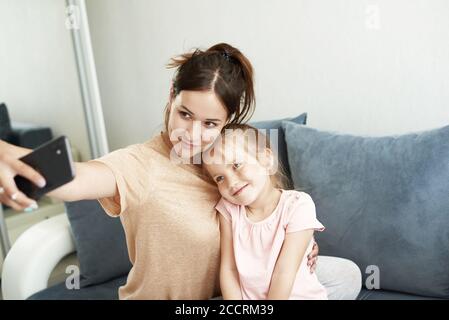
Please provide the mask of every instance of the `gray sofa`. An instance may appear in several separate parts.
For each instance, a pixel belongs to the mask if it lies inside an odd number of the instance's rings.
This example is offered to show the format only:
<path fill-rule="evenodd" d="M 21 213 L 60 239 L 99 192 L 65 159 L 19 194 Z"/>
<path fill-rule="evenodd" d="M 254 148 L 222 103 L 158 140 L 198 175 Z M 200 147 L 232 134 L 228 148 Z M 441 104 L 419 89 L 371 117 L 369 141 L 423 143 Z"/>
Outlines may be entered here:
<path fill-rule="evenodd" d="M 343 235 L 337 233 L 342 223 L 356 225 L 363 222 L 365 212 L 369 212 L 367 203 L 365 209 L 358 207 L 356 212 L 360 216 L 337 217 L 331 206 L 327 209 L 328 189 L 318 189 L 323 181 L 314 181 L 316 174 L 311 178 L 301 170 L 319 170 L 320 175 L 329 178 L 335 168 L 329 169 L 323 165 L 318 169 L 309 166 L 318 162 L 302 158 L 298 164 L 299 155 L 306 156 L 312 146 L 308 145 L 299 151 L 290 147 L 304 146 L 308 141 L 300 142 L 294 125 L 306 125 L 307 114 L 303 114 L 298 117 L 288 120 L 290 124 L 280 121 L 270 121 L 253 124 L 260 129 L 281 129 L 278 142 L 279 158 L 281 163 L 286 166 L 295 188 L 304 190 L 310 193 L 316 204 L 318 217 L 327 228 L 327 235 L 316 238 L 321 248 L 321 254 L 348 258 L 357 263 L 362 271 L 364 284 L 368 275 L 364 271 L 371 260 L 378 262 L 383 272 L 379 290 L 369 290 L 364 286 L 358 298 L 360 300 L 393 300 L 436 299 L 449 297 L 448 277 L 440 274 L 430 274 L 416 279 L 413 262 L 405 259 L 408 251 L 407 242 L 398 242 L 400 257 L 391 257 L 389 251 L 376 245 L 382 245 L 391 238 L 393 243 L 402 234 L 389 234 L 391 225 L 370 221 L 368 225 L 364 224 L 359 225 L 362 230 L 352 230 L 357 238 L 351 237 L 351 231 L 345 230 Z M 32 294 L 29 299 L 33 300 L 48 299 L 118 299 L 118 288 L 126 282 L 126 278 L 131 266 L 128 259 L 124 235 L 119 219 L 108 218 L 97 201 L 80 201 L 78 202 L 66 203 L 67 215 L 70 222 L 70 230 L 81 268 L 81 290 L 68 290 L 64 282 Z M 316 135 L 310 133 L 300 133 L 310 139 L 315 139 L 313 144 L 321 150 L 328 150 L 332 156 L 337 152 L 334 148 L 337 142 L 325 134 L 322 141 L 317 130 Z M 400 271 L 405 273 L 409 272 L 410 278 L 395 280 L 398 267 L 403 259 L 405 267 L 411 264 L 412 268 Z M 446 268 L 448 261 L 434 261 L 431 254 L 425 256 L 429 265 L 443 263 Z M 429 244 L 423 243 L 423 250 L 434 250 L 432 239 L 428 238 Z M 438 217 L 438 224 L 445 221 L 449 226 L 449 217 Z M 426 287 L 426 277 L 433 277 L 437 278 L 428 282 L 432 287 Z M 329 157 L 337 161 L 348 162 L 347 158 Z M 446 143 L 444 156 L 449 158 L 449 147 Z M 341 147 L 346 155 L 352 151 L 344 148 L 345 141 Z M 416 266 L 419 271 L 421 261 L 416 257 Z M 371 235 L 370 242 L 364 243 L 367 234 Z M 437 259 L 446 259 L 447 255 L 440 254 Z M 370 166 L 367 170 L 372 170 L 371 164 L 365 159 L 364 163 Z M 410 247 L 410 251 L 416 253 L 417 247 Z M 449 169 L 439 173 L 447 176 Z M 343 244 L 344 248 L 334 246 L 334 244 Z M 339 177 L 340 172 L 336 172 L 335 180 Z M 449 208 L 445 201 L 442 208 Z M 331 141 L 328 147 L 323 141 Z M 366 146 L 366 141 L 361 141 L 361 145 Z M 348 183 L 340 179 L 337 183 Z M 446 243 L 448 239 L 442 239 L 442 244 Z M 379 146 L 379 142 L 375 141 L 374 145 Z M 350 141 L 350 145 L 354 146 L 354 141 Z M 320 157 L 316 153 L 313 157 Z M 397 141 L 398 136 L 392 140 Z M 411 169 L 417 170 L 418 166 Z"/>

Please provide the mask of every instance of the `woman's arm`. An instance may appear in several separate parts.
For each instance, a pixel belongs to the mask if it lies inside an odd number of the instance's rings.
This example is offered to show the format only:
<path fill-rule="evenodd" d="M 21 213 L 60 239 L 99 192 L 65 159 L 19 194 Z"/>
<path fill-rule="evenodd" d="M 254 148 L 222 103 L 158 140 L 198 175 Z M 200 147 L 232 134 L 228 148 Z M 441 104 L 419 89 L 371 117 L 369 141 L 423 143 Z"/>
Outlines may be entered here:
<path fill-rule="evenodd" d="M 111 169 L 104 164 L 99 162 L 75 162 L 75 179 L 47 194 L 48 196 L 65 201 L 71 201 L 95 199 L 110 197 L 116 196 L 117 191 L 116 180 Z"/>
<path fill-rule="evenodd" d="M 302 231 L 287 233 L 280 253 L 279 255 L 272 275 L 270 287 L 267 299 L 272 300 L 280 299 L 285 300 L 289 299 L 294 282 L 300 265 L 302 261 L 307 248 L 312 238 L 314 231 L 311 229 Z"/>
<path fill-rule="evenodd" d="M 239 277 L 235 261 L 233 246 L 232 232 L 231 223 L 224 218 L 221 214 L 219 214 L 220 224 L 220 235 L 221 253 L 220 276 L 220 284 L 222 295 L 224 300 L 242 300 L 242 297 L 240 287 Z"/>
<path fill-rule="evenodd" d="M 74 180 L 47 194 L 52 197 L 66 201 L 73 201 L 85 199 L 96 199 L 106 197 L 114 197 L 117 193 L 117 189 L 115 177 L 111 169 L 102 163 L 98 162 L 87 162 L 83 163 L 75 163 L 75 176 Z M 36 202 L 28 197 L 17 189 L 14 179 L 15 175 L 20 175 L 39 185 L 39 181 L 44 179 L 37 171 L 18 159 L 19 158 L 31 152 L 32 150 L 15 146 L 0 140 L 0 185 L 1 189 L 0 196 L 0 202 L 10 206 L 17 211 L 23 210 Z"/>

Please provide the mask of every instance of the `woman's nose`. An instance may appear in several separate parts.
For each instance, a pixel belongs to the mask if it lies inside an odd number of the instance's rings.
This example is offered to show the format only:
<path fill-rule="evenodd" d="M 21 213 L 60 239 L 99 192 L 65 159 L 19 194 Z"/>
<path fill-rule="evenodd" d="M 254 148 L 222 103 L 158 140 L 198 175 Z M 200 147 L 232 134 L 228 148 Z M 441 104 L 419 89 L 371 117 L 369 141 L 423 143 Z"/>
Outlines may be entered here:
<path fill-rule="evenodd" d="M 201 125 L 201 121 L 192 121 L 192 122 L 188 130 L 188 136 L 191 142 L 195 142 L 196 143 L 201 141 L 202 139 Z"/>
<path fill-rule="evenodd" d="M 213 143 L 218 136 L 220 135 L 220 131 L 219 131 L 216 129 L 209 129 L 207 130 L 203 130 L 201 137 L 203 144 L 206 144 Z"/>

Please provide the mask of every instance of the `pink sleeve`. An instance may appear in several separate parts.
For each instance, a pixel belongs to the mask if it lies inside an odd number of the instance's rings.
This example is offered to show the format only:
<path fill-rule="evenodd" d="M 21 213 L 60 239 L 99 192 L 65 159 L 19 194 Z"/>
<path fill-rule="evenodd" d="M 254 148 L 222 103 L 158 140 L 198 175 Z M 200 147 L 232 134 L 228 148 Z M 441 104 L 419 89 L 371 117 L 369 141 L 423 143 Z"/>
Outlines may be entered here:
<path fill-rule="evenodd" d="M 226 200 L 223 198 L 221 198 L 215 207 L 220 214 L 228 221 L 232 221 L 231 209 L 229 205 L 230 203 Z"/>
<path fill-rule="evenodd" d="M 306 193 L 302 192 L 298 192 L 294 197 L 288 213 L 287 214 L 287 218 L 286 233 L 295 232 L 309 229 L 313 229 L 317 231 L 324 231 L 325 227 L 317 220 L 316 216 L 316 212 L 315 205 L 311 197 Z"/>

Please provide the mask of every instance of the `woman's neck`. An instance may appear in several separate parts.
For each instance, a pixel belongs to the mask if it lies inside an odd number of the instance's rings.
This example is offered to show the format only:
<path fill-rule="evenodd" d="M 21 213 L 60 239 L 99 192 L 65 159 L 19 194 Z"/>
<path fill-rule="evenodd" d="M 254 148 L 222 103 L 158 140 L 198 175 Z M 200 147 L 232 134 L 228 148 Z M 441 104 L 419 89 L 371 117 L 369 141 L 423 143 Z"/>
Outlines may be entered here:
<path fill-rule="evenodd" d="M 167 131 L 161 131 L 160 134 L 164 144 L 166 147 L 169 153 L 172 151 L 173 145 L 172 141 L 170 140 L 169 135 Z M 188 163 L 184 163 L 183 166 L 192 167 L 197 169 L 195 170 L 202 170 L 202 166 L 200 162 L 200 164 L 192 163 L 191 164 L 192 160 L 190 158 Z M 211 180 L 214 185 L 215 185 L 215 183 L 212 179 L 207 177 L 206 179 L 209 183 Z M 200 175 L 203 176 L 203 174 Z"/>
<path fill-rule="evenodd" d="M 169 136 L 167 132 L 168 131 L 161 131 L 161 134 L 160 132 L 163 141 L 166 146 L 170 151 L 173 146 L 172 142 L 170 141 Z"/>
<path fill-rule="evenodd" d="M 254 216 L 263 219 L 271 214 L 276 208 L 279 202 L 282 193 L 280 189 L 275 188 L 269 178 L 262 191 L 256 199 L 256 200 L 246 207 L 249 212 L 251 216 Z"/>

